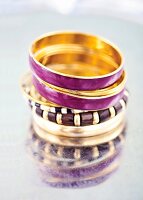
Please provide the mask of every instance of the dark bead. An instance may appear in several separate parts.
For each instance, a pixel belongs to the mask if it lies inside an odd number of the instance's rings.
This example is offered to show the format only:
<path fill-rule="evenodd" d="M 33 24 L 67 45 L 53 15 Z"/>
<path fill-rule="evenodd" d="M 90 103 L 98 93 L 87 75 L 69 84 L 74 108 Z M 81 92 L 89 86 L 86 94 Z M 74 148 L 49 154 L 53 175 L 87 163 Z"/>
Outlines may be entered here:
<path fill-rule="evenodd" d="M 31 104 L 31 100 L 29 98 L 28 102 Z"/>
<path fill-rule="evenodd" d="M 31 101 L 32 100 L 28 100 L 28 104 L 32 109 Z"/>
<path fill-rule="evenodd" d="M 48 120 L 54 122 L 56 122 L 56 113 L 49 112 L 48 115 Z"/>
<path fill-rule="evenodd" d="M 128 97 L 126 96 L 124 96 L 123 99 L 127 105 Z"/>
<path fill-rule="evenodd" d="M 30 108 L 32 109 L 33 106 L 29 103 Z"/>
<path fill-rule="evenodd" d="M 81 155 L 81 159 L 87 159 L 87 160 L 92 158 L 92 148 L 90 147 L 84 147 L 80 149 Z"/>
<path fill-rule="evenodd" d="M 118 103 L 114 105 L 116 115 L 122 110 L 122 106 L 118 101 Z"/>
<path fill-rule="evenodd" d="M 75 149 L 72 147 L 65 147 L 63 150 L 63 158 L 73 159 L 74 157 L 74 153 Z"/>
<path fill-rule="evenodd" d="M 109 144 L 107 143 L 103 143 L 105 144 L 101 144 L 97 146 L 99 153 L 99 157 L 101 157 L 106 154 L 109 150 Z"/>
<path fill-rule="evenodd" d="M 55 109 L 56 113 L 61 113 L 61 108 L 60 107 L 56 107 Z"/>
<path fill-rule="evenodd" d="M 42 140 L 40 141 L 39 142 L 39 146 L 40 150 L 43 150 L 45 148 L 46 142 L 47 141 Z"/>
<path fill-rule="evenodd" d="M 116 137 L 113 141 L 116 148 L 119 146 L 120 142 L 120 138 L 118 137 Z"/>
<path fill-rule="evenodd" d="M 70 113 L 72 114 L 68 113 L 70 114 L 63 114 L 62 117 L 62 121 L 63 125 L 67 125 L 71 126 L 74 125 L 74 114 Z"/>
<path fill-rule="evenodd" d="M 50 153 L 54 155 L 57 155 L 58 147 L 57 145 L 53 144 L 51 144 L 50 149 Z"/>
<path fill-rule="evenodd" d="M 37 106 L 36 111 L 37 115 L 42 116 L 43 114 L 43 110 L 42 110 L 38 107 Z"/>
<path fill-rule="evenodd" d="M 100 122 L 103 122 L 110 118 L 110 113 L 108 109 L 104 110 L 100 110 L 98 111 L 99 115 L 99 118 Z"/>
<path fill-rule="evenodd" d="M 70 161 L 66 163 L 68 164 L 66 165 L 70 166 L 74 166 L 75 162 L 74 161 Z"/>
<path fill-rule="evenodd" d="M 40 104 L 39 103 L 35 103 L 36 108 L 37 107 L 40 107 Z"/>
<path fill-rule="evenodd" d="M 85 112 L 87 113 L 82 113 L 80 114 L 81 120 L 81 126 L 92 125 L 93 123 L 93 114 L 90 112 Z"/>
<path fill-rule="evenodd" d="M 72 113 L 71 109 L 67 109 L 67 113 Z"/>

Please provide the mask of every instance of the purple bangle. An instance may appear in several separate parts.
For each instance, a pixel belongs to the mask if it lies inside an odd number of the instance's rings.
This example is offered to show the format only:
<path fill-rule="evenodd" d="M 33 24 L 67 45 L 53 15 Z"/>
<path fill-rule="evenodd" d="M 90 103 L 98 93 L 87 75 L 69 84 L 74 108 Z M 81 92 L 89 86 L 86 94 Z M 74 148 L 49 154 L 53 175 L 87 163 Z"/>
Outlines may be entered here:
<path fill-rule="evenodd" d="M 44 81 L 45 81 L 56 86 L 68 89 L 77 90 L 92 90 L 101 89 L 109 86 L 110 85 L 111 85 L 117 81 L 121 75 L 123 71 L 123 68 L 122 68 L 116 73 L 109 76 L 102 77 L 100 78 L 96 78 L 86 79 L 78 78 L 63 76 L 61 75 L 48 70 L 48 68 L 41 67 L 32 57 L 29 57 L 29 60 L 32 71 L 40 78 Z"/>
<path fill-rule="evenodd" d="M 33 77 L 33 83 L 38 92 L 45 98 L 55 103 L 65 107 L 77 109 L 82 110 L 99 110 L 108 108 L 115 105 L 124 95 L 124 89 L 117 94 L 112 96 L 107 96 L 100 98 L 94 97 L 96 98 L 81 98 L 63 93 L 60 92 L 48 87 L 41 82 L 34 76 Z"/>
<path fill-rule="evenodd" d="M 56 33 L 43 36 L 34 41 L 30 50 L 29 61 L 31 68 L 34 73 L 35 74 L 44 81 L 53 85 L 63 88 L 74 90 L 92 90 L 101 89 L 107 87 L 111 85 L 117 81 L 121 75 L 123 71 L 123 65 L 122 56 L 119 50 L 107 41 L 95 36 L 79 33 L 65 32 L 67 33 Z M 72 44 L 81 46 L 84 50 L 86 55 L 89 54 L 96 55 L 97 52 L 106 56 L 111 59 L 116 63 L 117 67 L 115 70 L 104 75 L 87 77 L 85 76 L 80 76 L 72 75 L 64 74 L 45 66 L 39 62 L 35 55 L 45 48 L 56 45 L 61 45 L 61 49 L 63 44 L 69 46 L 67 45 Z"/>

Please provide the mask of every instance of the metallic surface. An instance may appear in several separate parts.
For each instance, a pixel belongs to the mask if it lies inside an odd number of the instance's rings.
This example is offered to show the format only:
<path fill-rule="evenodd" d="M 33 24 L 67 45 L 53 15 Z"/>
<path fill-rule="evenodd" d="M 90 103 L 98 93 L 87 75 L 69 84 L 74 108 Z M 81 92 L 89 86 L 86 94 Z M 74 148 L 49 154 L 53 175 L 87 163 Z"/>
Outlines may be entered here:
<path fill-rule="evenodd" d="M 113 129 L 105 132 L 99 135 L 94 135 L 90 137 L 71 137 L 67 137 L 59 135 L 58 137 L 50 132 L 45 131 L 43 127 L 43 129 L 33 121 L 33 128 L 38 136 L 45 140 L 55 144 L 69 146 L 74 146 L 78 147 L 85 146 L 93 146 L 99 144 L 106 143 L 104 142 L 109 142 L 111 140 L 115 138 L 121 133 L 125 126 L 125 122 L 124 121 L 120 122 L 120 124 Z"/>
<path fill-rule="evenodd" d="M 78 118 L 76 124 L 77 122 L 78 126 L 70 126 L 60 125 L 60 126 L 57 124 L 48 120 L 46 120 L 37 115 L 35 111 L 33 109 L 33 118 L 38 125 L 44 130 L 47 131 L 52 134 L 57 135 L 69 137 L 89 137 L 97 135 L 102 135 L 100 134 L 105 133 L 114 129 L 123 121 L 125 116 L 125 112 L 124 110 L 116 116 L 114 118 L 110 119 L 105 122 L 98 124 L 86 126 L 79 126 L 79 118 L 80 117 L 76 116 Z"/>

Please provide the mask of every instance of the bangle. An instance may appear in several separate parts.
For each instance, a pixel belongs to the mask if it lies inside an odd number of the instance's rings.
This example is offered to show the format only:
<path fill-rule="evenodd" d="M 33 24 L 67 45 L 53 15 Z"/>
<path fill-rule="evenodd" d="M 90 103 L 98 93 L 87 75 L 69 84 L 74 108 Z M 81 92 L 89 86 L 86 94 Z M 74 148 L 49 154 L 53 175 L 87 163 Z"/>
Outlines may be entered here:
<path fill-rule="evenodd" d="M 38 81 L 39 82 L 46 86 L 47 87 L 51 89 L 56 91 L 60 91 L 62 93 L 74 95 L 81 97 L 83 96 L 84 97 L 100 97 L 112 95 L 118 94 L 120 92 L 124 89 L 126 83 L 126 79 L 127 80 L 125 71 L 124 70 L 120 78 L 113 84 L 105 88 L 99 90 L 85 91 L 71 90 L 63 88 L 58 87 L 48 83 L 39 78 L 37 75 L 34 75 L 34 79 L 36 78 Z"/>
<path fill-rule="evenodd" d="M 59 87 L 74 90 L 94 90 L 104 88 L 112 84 L 117 81 L 121 74 L 122 74 L 123 60 L 121 53 L 117 47 L 103 39 L 98 37 L 86 34 L 81 33 L 67 32 L 60 33 L 48 34 L 41 37 L 34 41 L 31 46 L 30 51 L 29 60 L 31 67 L 35 74 L 43 80 L 49 83 Z M 63 52 L 66 52 L 71 55 L 70 60 L 75 58 L 71 52 L 80 52 L 79 54 L 84 51 L 88 56 L 77 56 L 77 61 L 79 60 L 80 62 L 85 63 L 85 60 L 90 60 L 85 58 L 95 55 L 95 61 L 99 64 L 97 61 L 101 60 L 101 66 L 95 66 L 95 71 L 90 74 L 91 70 L 94 65 L 90 66 L 90 61 L 88 63 L 88 68 L 89 69 L 85 68 L 88 73 L 82 74 L 83 70 L 84 69 L 80 70 L 80 74 L 78 76 L 76 70 L 72 70 L 72 74 L 68 73 L 66 69 L 62 71 L 62 69 L 52 69 L 52 63 L 48 62 L 48 66 L 41 63 L 44 63 L 43 58 L 46 54 L 53 54 L 63 50 Z M 71 45 L 73 45 L 72 51 L 71 50 L 67 52 L 67 49 L 71 49 Z M 96 57 L 98 54 L 100 58 L 96 59 Z M 107 64 L 107 69 L 105 66 L 105 62 Z M 60 59 L 57 60 L 57 55 L 55 60 L 59 61 Z M 78 63 L 75 59 L 75 64 Z M 107 63 L 106 60 L 111 61 Z M 110 64 L 108 63 L 112 63 L 112 68 Z M 42 55 L 42 61 L 40 60 Z M 48 57 L 46 56 L 46 60 Z"/>
<path fill-rule="evenodd" d="M 84 177 L 80 179 L 81 178 L 73 178 L 67 179 L 69 178 L 63 178 L 63 179 L 58 177 L 48 176 L 48 173 L 46 177 L 44 172 L 43 174 L 41 170 L 41 172 L 42 180 L 47 184 L 52 187 L 63 188 L 81 188 L 90 186 L 94 186 L 99 184 L 105 181 L 112 173 L 116 171 L 119 166 L 120 162 L 120 160 L 118 159 L 110 165 L 106 167 L 102 170 L 101 169 L 98 173 L 92 174 L 88 176 Z"/>
<path fill-rule="evenodd" d="M 35 102 L 35 105 L 38 106 L 40 105 L 50 107 L 60 107 L 59 105 L 55 104 L 54 103 L 49 101 L 40 95 L 35 89 L 35 88 L 32 83 L 32 79 L 30 78 L 32 78 L 30 73 L 28 73 L 24 74 L 21 78 L 20 83 L 20 87 L 23 94 L 25 98 L 31 101 Z"/>
<path fill-rule="evenodd" d="M 33 153 L 37 153 L 41 154 L 37 158 L 41 157 L 45 157 L 52 161 L 53 162 L 54 160 L 66 162 L 65 161 L 75 162 L 74 166 L 75 165 L 77 160 L 83 165 L 87 160 L 91 160 L 93 162 L 90 162 L 90 166 L 94 163 L 100 162 L 110 158 L 117 152 L 121 151 L 122 148 L 125 141 L 125 138 L 126 128 L 123 129 L 119 136 L 118 136 L 114 139 L 106 143 L 94 146 L 82 147 L 78 147 L 70 146 L 72 147 L 63 146 L 56 144 L 54 144 L 44 140 L 37 135 L 32 125 L 30 129 L 30 137 L 28 138 L 28 142 L 27 142 L 29 147 Z M 71 170 L 71 165 L 70 168 Z"/>
<path fill-rule="evenodd" d="M 37 123 L 39 118 L 34 117 L 37 115 L 34 115 L 33 127 L 37 135 L 46 141 L 48 141 L 52 143 L 61 145 L 66 146 L 74 146 L 78 147 L 85 146 L 91 146 L 104 143 L 109 141 L 115 138 L 122 132 L 124 125 L 125 127 L 124 117 L 123 119 L 122 117 L 122 122 L 120 119 L 120 123 L 117 124 L 115 128 L 110 129 L 106 127 L 107 131 L 104 131 L 100 129 L 101 132 L 100 133 L 96 135 L 95 131 L 90 131 L 88 132 L 92 132 L 92 135 L 91 133 L 83 133 L 82 132 L 81 137 L 77 137 L 78 132 L 76 132 L 76 136 L 72 137 L 70 136 L 71 134 L 66 135 L 66 137 L 61 134 L 63 133 L 57 133 L 57 129 L 54 133 L 54 129 L 56 124 L 54 124 L 52 131 L 47 130 L 47 128 L 39 126 L 39 123 Z M 87 136 L 90 134 L 91 134 L 92 137 Z M 102 135 L 101 133 L 102 131 Z M 58 134 L 58 138 L 57 136 Z M 123 114 L 122 116 L 123 117 Z M 99 133 L 99 130 L 98 131 Z"/>
<path fill-rule="evenodd" d="M 76 113 L 69 109 L 68 111 L 68 113 L 66 107 L 64 110 L 61 108 L 52 107 L 47 108 L 46 106 L 46 110 L 42 110 L 41 107 L 44 108 L 41 106 L 35 106 L 35 103 L 30 101 L 29 103 L 32 110 L 33 109 L 34 109 L 37 115 L 38 115 L 44 119 L 61 125 L 70 126 L 86 126 L 98 124 L 102 123 L 114 117 L 120 113 L 121 111 L 125 109 L 127 102 L 127 97 L 125 94 L 122 99 L 112 107 L 109 108 L 104 110 L 95 111 L 91 111 Z M 77 121 L 75 120 L 77 117 Z M 64 111 L 64 113 L 61 112 Z M 77 122 L 78 120 L 78 124 Z"/>
<path fill-rule="evenodd" d="M 117 102 L 123 97 L 124 91 L 125 89 L 123 88 L 119 93 L 105 96 L 99 97 L 87 97 L 79 96 L 71 94 L 68 94 L 64 92 L 58 91 L 60 90 L 55 90 L 46 86 L 43 82 L 40 82 L 34 75 L 33 78 L 33 83 L 38 92 L 45 98 L 51 101 L 64 107 L 67 107 L 82 110 L 98 110 L 105 109 L 112 106 Z"/>
<path fill-rule="evenodd" d="M 49 133 L 57 136 L 72 137 L 82 138 L 83 137 L 89 137 L 97 135 L 101 135 L 104 133 L 111 131 L 111 130 L 116 128 L 123 120 L 125 115 L 125 111 L 123 111 L 113 118 L 109 119 L 109 120 L 99 124 L 86 126 L 68 126 L 60 125 L 44 119 L 40 117 L 36 114 L 34 110 L 32 111 L 34 121 L 38 124 L 38 126 Z"/>
<path fill-rule="evenodd" d="M 66 107 L 62 107 L 59 105 L 53 103 L 49 101 L 40 95 L 36 90 L 32 83 L 31 76 L 31 74 L 29 73 L 27 73 L 23 75 L 21 79 L 21 89 L 23 94 L 29 102 L 30 106 L 35 107 L 35 106 L 39 109 L 41 110 L 50 112 L 55 113 L 60 113 L 64 114 L 73 113 L 84 113 L 88 112 L 87 110 L 83 110 L 71 109 Z M 124 93 L 123 99 L 125 103 L 127 103 L 128 97 L 129 95 L 127 90 L 125 90 Z M 116 103 L 114 106 L 116 112 L 118 113 L 119 109 L 120 111 L 122 106 L 119 103 Z M 105 112 L 108 113 L 108 112 L 109 111 Z M 41 112 L 42 114 L 42 111 Z M 99 117 L 100 119 L 100 116 Z"/>

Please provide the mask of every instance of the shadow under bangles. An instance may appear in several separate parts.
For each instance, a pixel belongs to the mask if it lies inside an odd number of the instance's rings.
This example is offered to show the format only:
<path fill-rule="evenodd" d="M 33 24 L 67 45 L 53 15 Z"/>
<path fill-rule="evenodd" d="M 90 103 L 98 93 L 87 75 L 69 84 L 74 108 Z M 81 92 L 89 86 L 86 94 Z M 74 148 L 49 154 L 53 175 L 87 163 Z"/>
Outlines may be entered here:
<path fill-rule="evenodd" d="M 35 159 L 39 161 L 41 173 L 45 182 L 52 186 L 59 187 L 72 187 L 77 184 L 84 186 L 84 182 L 92 182 L 97 183 L 113 172 L 117 167 L 119 163 L 118 157 L 121 153 L 121 147 L 124 141 L 124 136 L 126 125 L 126 119 L 125 121 L 127 103 L 129 94 L 126 85 L 127 75 L 125 69 L 123 69 L 123 57 L 119 49 L 113 44 L 97 36 L 76 32 L 56 32 L 43 35 L 31 43 L 29 54 L 29 60 L 31 71 L 22 76 L 21 83 L 22 92 L 31 110 L 32 116 L 32 124 L 31 128 L 32 134 L 32 141 L 29 146 L 35 157 L 35 147 L 37 150 Z"/>

